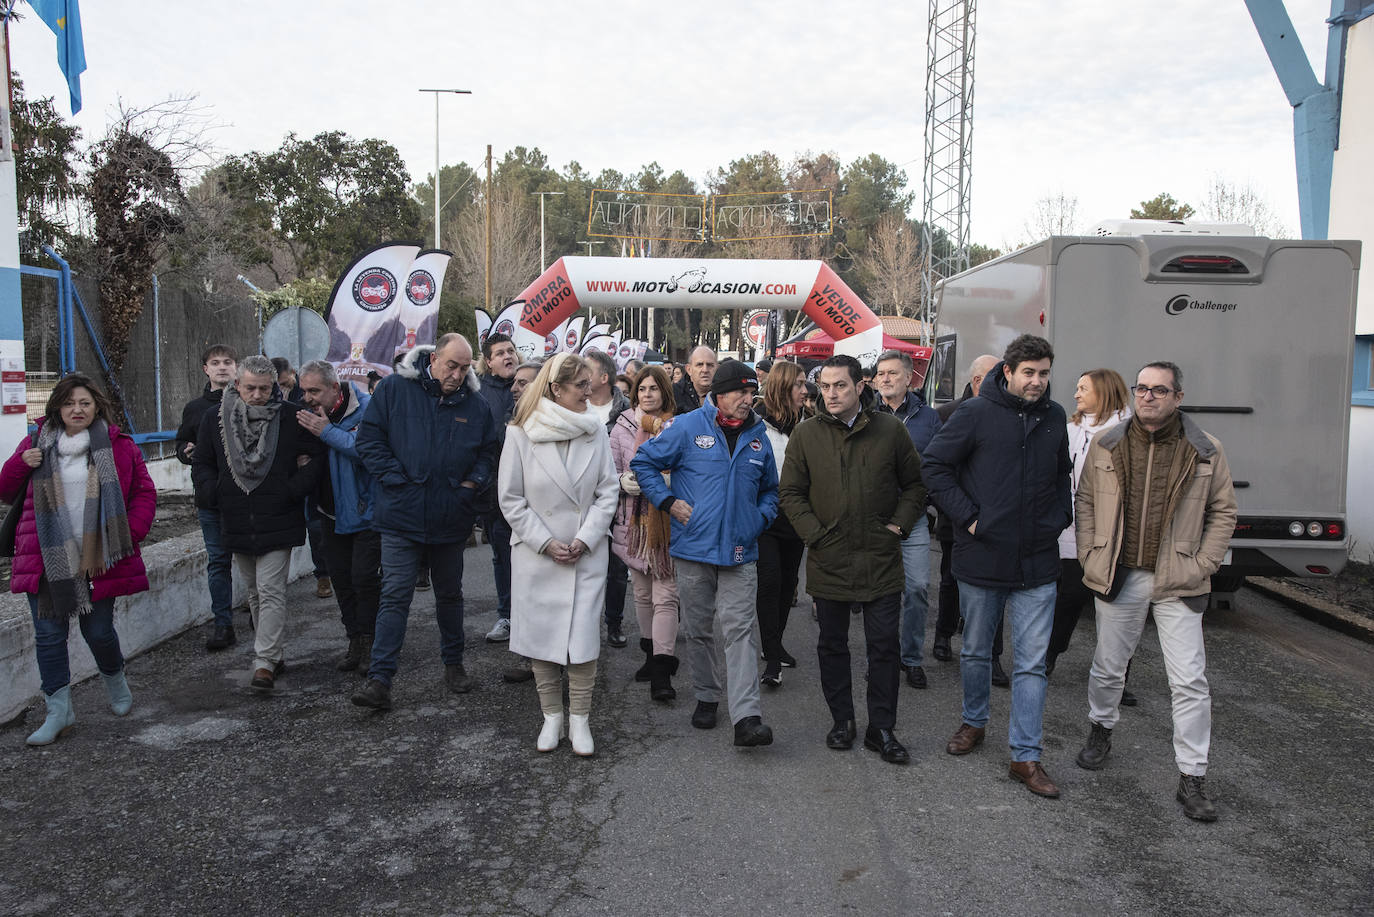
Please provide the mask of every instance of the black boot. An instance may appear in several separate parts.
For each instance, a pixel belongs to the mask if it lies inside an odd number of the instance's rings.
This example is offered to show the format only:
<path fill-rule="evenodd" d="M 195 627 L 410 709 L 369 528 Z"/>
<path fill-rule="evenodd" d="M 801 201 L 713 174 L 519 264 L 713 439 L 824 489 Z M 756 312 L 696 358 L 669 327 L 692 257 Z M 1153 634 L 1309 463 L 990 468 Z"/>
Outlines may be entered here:
<path fill-rule="evenodd" d="M 637 682 L 648 682 L 651 680 L 653 651 L 652 640 L 648 638 L 641 637 L 639 641 L 639 647 L 645 654 L 646 659 L 644 664 L 635 672 L 634 679 Z"/>
<path fill-rule="evenodd" d="M 362 638 L 358 636 L 349 637 L 348 649 L 337 665 L 337 670 L 343 672 L 356 670 L 361 662 L 361 650 Z"/>
<path fill-rule="evenodd" d="M 654 701 L 669 702 L 676 699 L 676 693 L 671 683 L 671 676 L 676 674 L 679 662 L 676 656 L 658 654 L 652 656 L 648 664 L 650 668 L 650 696 Z"/>
<path fill-rule="evenodd" d="M 1084 747 L 1077 755 L 1076 762 L 1080 767 L 1090 770 L 1099 770 L 1104 766 L 1110 751 L 1112 730 L 1094 722 L 1091 726 L 1090 734 Z"/>

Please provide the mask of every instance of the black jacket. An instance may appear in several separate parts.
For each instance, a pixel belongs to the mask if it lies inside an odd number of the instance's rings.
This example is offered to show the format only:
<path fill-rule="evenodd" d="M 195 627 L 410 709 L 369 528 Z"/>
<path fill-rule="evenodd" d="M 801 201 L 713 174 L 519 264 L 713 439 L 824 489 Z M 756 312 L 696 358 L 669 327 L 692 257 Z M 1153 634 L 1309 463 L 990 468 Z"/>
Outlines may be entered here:
<path fill-rule="evenodd" d="M 949 419 L 957 409 L 973 397 L 971 384 L 966 384 L 964 391 L 958 399 L 939 405 L 934 409 L 942 424 L 947 423 Z M 951 543 L 953 539 L 953 527 L 947 515 L 936 506 L 936 523 L 934 533 L 937 540 L 943 544 Z"/>
<path fill-rule="evenodd" d="M 178 460 L 187 465 L 192 464 L 192 458 L 184 452 L 186 444 L 196 444 L 201 425 L 206 413 L 211 411 L 218 412 L 223 396 L 223 390 L 213 390 L 207 381 L 201 396 L 188 402 L 184 407 L 181 422 L 177 431 L 175 443 L 175 453 Z"/>
<path fill-rule="evenodd" d="M 1066 415 L 1062 407 L 1050 400 L 1049 390 L 1038 400 L 1028 403 L 1008 392 L 1001 362 L 989 374 L 978 397 L 965 402 L 934 437 L 922 457 L 923 475 L 933 501 L 949 516 L 954 528 L 953 574 L 959 581 L 992 588 L 1030 588 L 1056 581 L 1060 570 L 1057 545 L 1058 534 L 1073 521 Z M 970 536 L 967 526 L 977 520 L 976 534 Z"/>
<path fill-rule="evenodd" d="M 233 553 L 257 556 L 304 544 L 306 536 L 304 501 L 317 487 L 325 465 L 324 447 L 319 439 L 300 426 L 296 419 L 300 406 L 284 401 L 277 418 L 280 428 L 275 456 L 266 478 L 250 493 L 245 493 L 233 479 L 224 450 L 220 410 L 205 414 L 198 436 L 191 470 L 198 507 L 219 510 L 225 546 Z M 307 456 L 311 461 L 299 468 L 297 464 L 297 456 Z"/>
<path fill-rule="evenodd" d="M 679 416 L 700 408 L 703 399 L 697 395 L 695 388 L 690 378 L 685 376 L 681 381 L 673 385 L 673 392 L 675 404 L 674 415 Z"/>

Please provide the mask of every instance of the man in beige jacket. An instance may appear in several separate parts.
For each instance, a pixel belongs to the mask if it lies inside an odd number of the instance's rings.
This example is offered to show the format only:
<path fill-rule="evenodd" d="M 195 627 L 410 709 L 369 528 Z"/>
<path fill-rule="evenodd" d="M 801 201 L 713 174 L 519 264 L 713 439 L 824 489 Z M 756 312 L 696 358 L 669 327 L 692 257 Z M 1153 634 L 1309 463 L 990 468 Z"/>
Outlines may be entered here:
<path fill-rule="evenodd" d="M 1089 679 L 1090 736 L 1076 759 L 1080 767 L 1096 771 L 1105 765 L 1117 721 L 1127 665 L 1139 641 L 1147 616 L 1153 611 L 1171 691 L 1175 756 L 1180 775 L 1176 797 L 1190 819 L 1215 822 L 1217 813 L 1204 788 L 1210 738 L 1210 702 L 1202 624 L 1211 577 L 1222 564 L 1236 521 L 1237 507 L 1229 467 L 1220 443 L 1178 410 L 1183 398 L 1180 369 L 1171 362 L 1154 362 L 1140 370 L 1134 388 L 1133 420 L 1100 433 L 1089 447 L 1076 499 L 1076 536 L 1085 584 L 1096 593 L 1098 637 Z"/>

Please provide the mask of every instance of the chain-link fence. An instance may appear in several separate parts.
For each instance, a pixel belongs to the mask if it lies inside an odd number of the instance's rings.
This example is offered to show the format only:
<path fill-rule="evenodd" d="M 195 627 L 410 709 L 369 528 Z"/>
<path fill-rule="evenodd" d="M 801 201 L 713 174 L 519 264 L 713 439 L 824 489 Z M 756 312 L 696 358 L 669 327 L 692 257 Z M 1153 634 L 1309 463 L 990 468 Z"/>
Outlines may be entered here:
<path fill-rule="evenodd" d="M 256 352 L 258 336 L 256 308 L 246 289 L 210 289 L 190 278 L 177 275 L 160 276 L 157 295 L 148 295 L 141 315 L 133 329 L 125 365 L 117 380 L 137 433 L 176 429 L 185 403 L 200 394 L 205 382 L 200 356 L 210 344 L 226 343 L 243 355 Z M 60 377 L 57 280 L 25 273 L 21 282 L 30 421 L 43 414 L 49 391 Z M 78 310 L 74 308 L 76 367 L 110 388 Z M 73 281 L 97 337 L 102 341 L 99 292 L 94 278 L 74 274 Z"/>

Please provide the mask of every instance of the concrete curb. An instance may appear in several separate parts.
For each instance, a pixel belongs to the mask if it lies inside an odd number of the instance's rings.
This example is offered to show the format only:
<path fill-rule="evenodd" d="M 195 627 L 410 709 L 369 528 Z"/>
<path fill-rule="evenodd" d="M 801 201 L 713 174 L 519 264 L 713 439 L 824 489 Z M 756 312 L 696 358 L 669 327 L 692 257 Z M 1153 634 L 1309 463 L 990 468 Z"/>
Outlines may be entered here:
<path fill-rule="evenodd" d="M 149 546 L 142 552 L 150 583 L 149 591 L 116 600 L 115 623 L 124 656 L 132 657 L 211 619 L 206 576 L 207 557 L 201 533 L 195 532 Z M 8 723 L 38 698 L 39 684 L 31 616 L 26 595 L 6 593 L 0 596 L 0 724 Z M 73 684 L 97 674 L 96 667 L 77 626 L 71 626 L 68 649 Z M 291 581 L 314 573 L 308 545 L 293 550 L 289 575 Z M 237 571 L 234 576 L 234 607 L 247 601 Z"/>
<path fill-rule="evenodd" d="M 1350 611 L 1319 597 L 1311 595 L 1280 580 L 1254 576 L 1246 578 L 1246 585 L 1294 610 L 1303 617 L 1366 642 L 1374 643 L 1374 620 Z"/>

